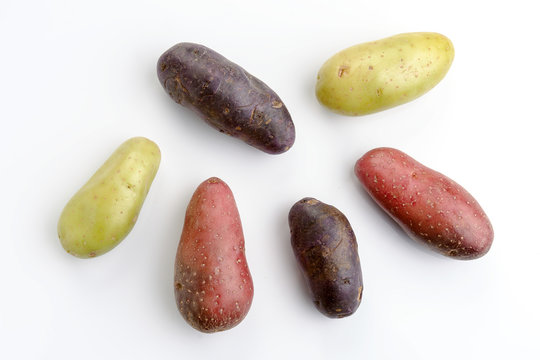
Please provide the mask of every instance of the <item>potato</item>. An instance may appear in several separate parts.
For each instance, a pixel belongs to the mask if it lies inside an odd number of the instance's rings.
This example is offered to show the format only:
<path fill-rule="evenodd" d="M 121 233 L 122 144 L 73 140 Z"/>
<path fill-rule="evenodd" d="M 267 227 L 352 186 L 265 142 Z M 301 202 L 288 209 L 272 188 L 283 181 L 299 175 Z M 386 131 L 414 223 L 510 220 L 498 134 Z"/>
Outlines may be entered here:
<path fill-rule="evenodd" d="M 157 69 L 159 80 L 164 88 L 174 101 L 194 111 L 210 125 L 221 132 L 242 140 L 248 144 L 270 154 L 278 154 L 289 150 L 295 139 L 295 128 L 288 110 L 276 93 L 260 80 L 250 74 L 242 68 L 214 51 L 204 46 L 191 43 L 180 43 L 167 50 L 158 60 Z"/>
<path fill-rule="evenodd" d="M 356 162 L 354 170 L 363 187 L 378 205 L 401 226 L 408 236 L 441 254 L 456 259 L 467 260 L 479 258 L 488 252 L 494 239 L 493 227 L 486 214 L 474 197 L 461 186 L 446 176 L 424 165 L 397 149 L 383 147 L 370 150 Z"/>
<path fill-rule="evenodd" d="M 355 235 L 346 217 L 338 209 L 313 198 L 304 198 L 296 203 L 291 209 L 289 215 L 289 222 L 291 234 L 291 242 L 294 253 L 306 280 L 314 303 L 317 309 L 326 316 L 333 318 L 342 318 L 353 314 L 361 302 L 363 287 L 362 276 Z"/>
<path fill-rule="evenodd" d="M 450 40 L 441 34 L 423 32 L 425 33 L 404 33 L 373 42 L 356 45 L 341 51 L 336 54 L 323 64 L 318 74 L 316 88 L 316 95 L 320 103 L 337 113 L 353 116 L 368 114 L 387 109 L 410 101 L 424 94 L 440 82 L 449 69 L 454 57 L 454 49 Z"/>
<path fill-rule="evenodd" d="M 221 179 L 214 177 L 202 182 L 194 193 L 186 211 L 184 225 L 177 252 L 175 263 L 174 288 L 177 307 L 184 318 L 193 328 L 206 333 L 211 333 L 230 329 L 239 324 L 246 316 L 252 303 L 254 292 L 252 279 L 245 256 L 245 242 L 240 217 L 232 191 Z"/>
<path fill-rule="evenodd" d="M 58 223 L 58 235 L 62 245 L 68 253 L 81 258 L 91 258 L 105 253 L 115 247 L 128 235 L 135 223 L 149 189 L 158 169 L 160 161 L 160 150 L 154 142 L 142 137 L 136 137 L 128 140 L 121 145 L 97 171 L 81 189 L 74 195 L 64 208 Z"/>

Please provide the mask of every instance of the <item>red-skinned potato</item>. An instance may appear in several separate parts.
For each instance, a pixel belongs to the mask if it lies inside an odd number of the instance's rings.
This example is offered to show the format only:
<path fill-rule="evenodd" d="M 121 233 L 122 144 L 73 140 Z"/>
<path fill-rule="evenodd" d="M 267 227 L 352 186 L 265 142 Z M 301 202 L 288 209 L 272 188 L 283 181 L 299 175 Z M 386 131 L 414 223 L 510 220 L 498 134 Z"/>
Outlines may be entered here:
<path fill-rule="evenodd" d="M 410 237 L 426 245 L 433 250 L 448 257 L 465 260 L 478 258 L 487 253 L 491 246 L 494 235 L 492 226 L 484 211 L 473 197 L 462 187 L 446 176 L 423 165 L 401 151 L 390 148 L 377 148 L 368 152 L 356 162 L 355 172 L 366 191 L 384 211 L 400 225 Z"/>
<path fill-rule="evenodd" d="M 253 297 L 253 281 L 245 258 L 244 238 L 240 218 L 232 192 L 225 182 L 214 177 L 203 182 L 196 190 L 187 208 L 184 225 L 176 257 L 175 266 L 174 289 L 178 309 L 187 322 L 197 330 L 208 333 L 227 330 L 237 325 L 246 315 L 251 305 Z"/>

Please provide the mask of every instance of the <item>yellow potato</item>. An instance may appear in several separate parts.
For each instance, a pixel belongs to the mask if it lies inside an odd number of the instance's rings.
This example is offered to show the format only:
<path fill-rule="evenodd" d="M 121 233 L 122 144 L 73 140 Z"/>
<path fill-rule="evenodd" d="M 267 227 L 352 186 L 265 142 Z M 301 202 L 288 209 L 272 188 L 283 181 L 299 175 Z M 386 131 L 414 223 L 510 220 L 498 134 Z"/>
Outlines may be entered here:
<path fill-rule="evenodd" d="M 68 253 L 81 258 L 86 258 L 98 256 L 110 250 L 126 237 L 133 227 L 159 166 L 161 156 L 159 148 L 154 142 L 142 137 L 136 137 L 128 140 L 121 145 L 97 171 L 90 179 L 69 201 L 61 214 L 58 224 L 58 234 L 62 245 Z"/>
<path fill-rule="evenodd" d="M 363 115 L 387 109 L 410 101 L 424 94 L 436 85 L 445 75 L 449 69 L 454 57 L 454 49 L 450 40 L 441 34 L 423 32 L 401 34 L 376 41 L 357 45 L 347 48 L 336 54 L 323 64 L 318 74 L 316 89 L 316 94 L 319 102 L 333 111 L 341 114 L 350 116 Z"/>

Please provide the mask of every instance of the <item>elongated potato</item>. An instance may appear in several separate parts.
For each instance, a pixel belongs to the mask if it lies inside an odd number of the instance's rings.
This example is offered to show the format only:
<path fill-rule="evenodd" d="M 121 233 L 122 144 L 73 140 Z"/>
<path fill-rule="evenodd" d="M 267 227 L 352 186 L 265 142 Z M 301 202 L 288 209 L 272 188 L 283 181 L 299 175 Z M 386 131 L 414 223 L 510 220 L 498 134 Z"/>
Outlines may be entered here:
<path fill-rule="evenodd" d="M 368 152 L 355 163 L 355 173 L 366 191 L 383 210 L 402 227 L 409 237 L 426 245 L 431 249 L 448 257 L 464 260 L 475 259 L 482 256 L 488 252 L 494 239 L 494 231 L 486 214 L 473 196 L 461 186 L 446 176 L 425 166 L 399 150 L 391 148 L 376 148 Z"/>
<path fill-rule="evenodd" d="M 325 315 L 332 318 L 342 318 L 353 314 L 361 302 L 363 287 L 362 276 L 355 235 L 345 215 L 334 207 L 313 198 L 304 198 L 296 203 L 289 212 L 289 222 L 291 234 L 291 244 L 298 263 L 307 282 L 316 308 Z"/>
<path fill-rule="evenodd" d="M 264 83 L 237 65 L 216 52 L 202 45 L 190 43 L 179 43 L 168 50 L 159 58 L 157 66 L 158 77 L 163 87 L 174 101 L 192 110 L 205 120 L 208 124 L 221 132 L 241 140 L 254 147 L 271 154 L 278 154 L 289 150 L 295 139 L 295 128 L 288 110 L 276 93 Z"/>
<path fill-rule="evenodd" d="M 97 171 L 81 189 L 74 195 L 64 208 L 58 223 L 58 234 L 62 245 L 68 253 L 81 258 L 91 258 L 102 254 L 110 250 L 120 243 L 128 234 L 132 230 L 160 163 L 160 150 L 154 142 L 142 137 L 136 137 L 128 140 L 121 145 Z"/>
<path fill-rule="evenodd" d="M 376 41 L 356 45 L 341 51 L 336 54 L 323 64 L 318 74 L 316 89 L 316 95 L 320 103 L 337 113 L 350 116 L 363 115 L 387 109 L 410 101 L 424 94 L 440 82 L 449 69 L 454 57 L 454 49 L 450 40 L 441 34 L 425 32 L 400 34 Z"/>

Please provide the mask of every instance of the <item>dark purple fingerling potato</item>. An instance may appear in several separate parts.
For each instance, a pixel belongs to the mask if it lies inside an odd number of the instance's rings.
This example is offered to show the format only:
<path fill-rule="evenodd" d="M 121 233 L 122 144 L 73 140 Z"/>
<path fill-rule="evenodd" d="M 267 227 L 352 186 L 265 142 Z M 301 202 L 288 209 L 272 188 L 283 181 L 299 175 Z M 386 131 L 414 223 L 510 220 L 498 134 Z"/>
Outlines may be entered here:
<path fill-rule="evenodd" d="M 163 87 L 174 101 L 196 112 L 209 124 L 221 132 L 242 140 L 248 144 L 267 153 L 280 154 L 290 149 L 295 139 L 295 128 L 288 110 L 276 93 L 260 80 L 250 74 L 241 67 L 214 51 L 202 45 L 191 43 L 179 43 L 168 50 L 159 58 L 157 66 L 158 77 Z"/>
<path fill-rule="evenodd" d="M 298 263 L 307 282 L 314 303 L 318 310 L 325 315 L 332 318 L 342 318 L 353 314 L 357 309 L 361 301 L 363 289 L 362 275 L 355 236 L 350 224 L 344 214 L 334 207 L 313 198 L 304 198 L 296 203 L 289 212 L 289 223 L 291 234 L 291 244 Z"/>

